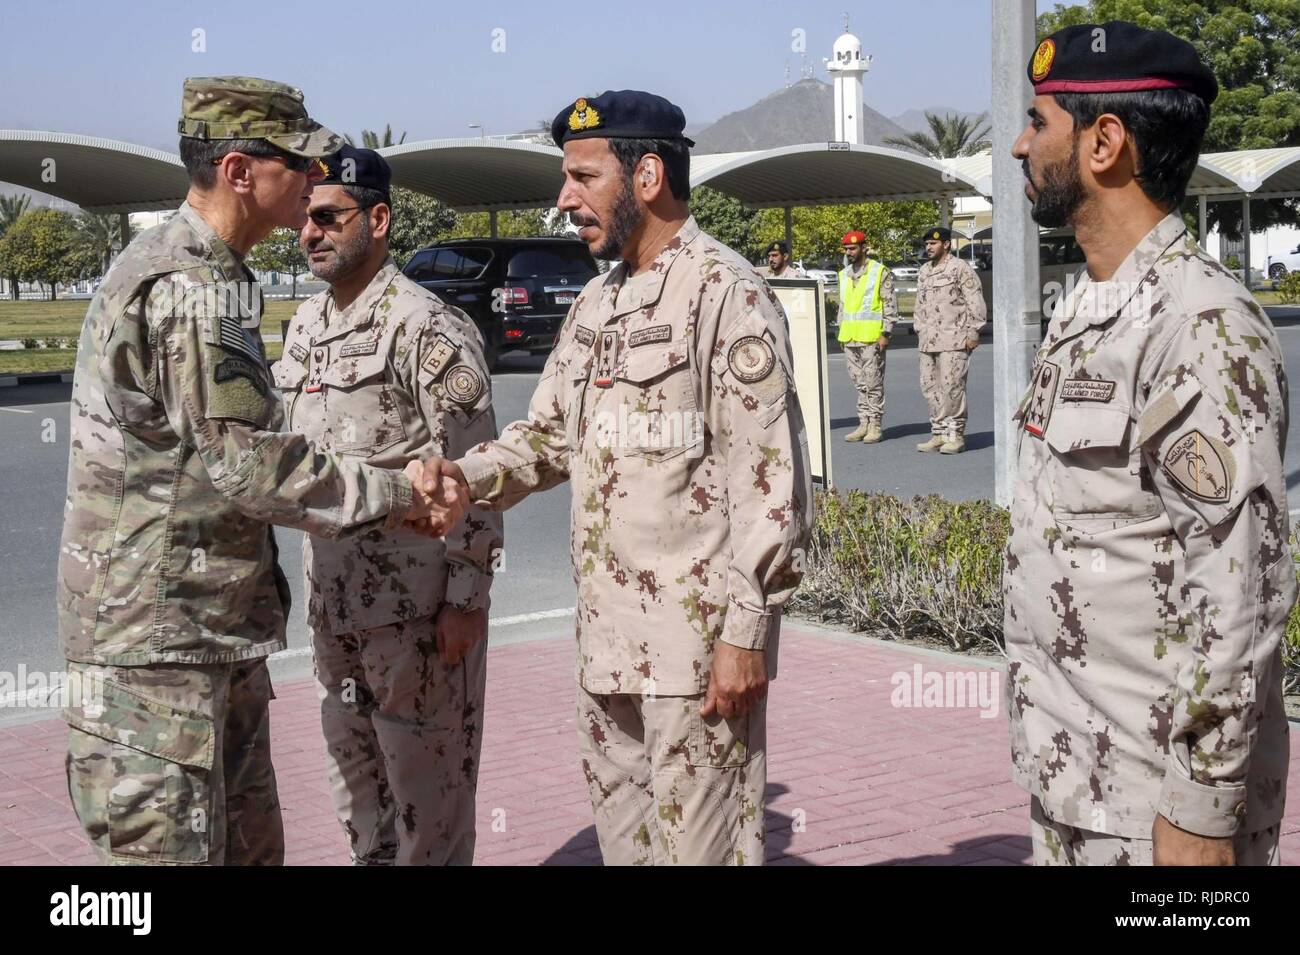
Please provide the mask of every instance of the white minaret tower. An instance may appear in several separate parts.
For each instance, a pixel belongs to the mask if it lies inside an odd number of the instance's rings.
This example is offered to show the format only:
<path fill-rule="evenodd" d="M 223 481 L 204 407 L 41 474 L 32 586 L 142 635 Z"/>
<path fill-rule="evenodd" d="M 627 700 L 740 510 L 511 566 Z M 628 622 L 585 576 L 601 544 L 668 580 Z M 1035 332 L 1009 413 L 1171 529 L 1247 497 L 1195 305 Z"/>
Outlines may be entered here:
<path fill-rule="evenodd" d="M 862 144 L 864 135 L 862 77 L 869 69 L 871 57 L 863 55 L 860 40 L 848 31 L 848 17 L 846 13 L 845 18 L 845 32 L 835 41 L 832 58 L 825 60 L 827 70 L 833 76 L 835 113 L 835 141 Z"/>

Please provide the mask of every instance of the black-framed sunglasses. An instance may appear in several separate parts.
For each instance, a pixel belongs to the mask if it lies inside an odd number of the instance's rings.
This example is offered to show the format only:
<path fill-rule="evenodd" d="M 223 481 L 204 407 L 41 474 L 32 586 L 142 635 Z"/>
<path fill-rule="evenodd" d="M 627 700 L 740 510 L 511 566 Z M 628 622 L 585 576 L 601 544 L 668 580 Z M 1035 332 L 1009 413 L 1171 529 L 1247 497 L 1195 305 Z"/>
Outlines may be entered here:
<path fill-rule="evenodd" d="M 273 155 L 263 155 L 255 153 L 243 153 L 251 158 L 277 160 L 282 161 L 289 171 L 300 173 L 307 173 L 318 160 L 311 158 L 288 153 L 281 153 Z M 219 165 L 225 156 L 212 160 L 212 164 Z"/>
<path fill-rule="evenodd" d="M 339 216 L 343 213 L 353 211 L 361 211 L 371 209 L 375 204 L 369 204 L 338 208 L 323 208 L 309 211 L 308 216 L 315 225 L 322 228 L 331 227 L 339 222 Z"/>

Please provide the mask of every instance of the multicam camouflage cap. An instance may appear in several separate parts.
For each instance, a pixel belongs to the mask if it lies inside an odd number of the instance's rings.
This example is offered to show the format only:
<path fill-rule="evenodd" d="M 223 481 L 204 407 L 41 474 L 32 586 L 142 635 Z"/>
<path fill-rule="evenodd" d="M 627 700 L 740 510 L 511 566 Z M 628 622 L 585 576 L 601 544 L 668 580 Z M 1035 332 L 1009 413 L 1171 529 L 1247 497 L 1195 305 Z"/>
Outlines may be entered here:
<path fill-rule="evenodd" d="M 178 132 L 183 136 L 206 140 L 241 139 L 262 139 L 283 150 L 301 156 L 317 158 L 336 152 L 344 142 L 342 137 L 310 118 L 305 108 L 302 91 L 289 85 L 254 77 L 229 76 L 225 77 L 190 77 L 185 80 Z"/>

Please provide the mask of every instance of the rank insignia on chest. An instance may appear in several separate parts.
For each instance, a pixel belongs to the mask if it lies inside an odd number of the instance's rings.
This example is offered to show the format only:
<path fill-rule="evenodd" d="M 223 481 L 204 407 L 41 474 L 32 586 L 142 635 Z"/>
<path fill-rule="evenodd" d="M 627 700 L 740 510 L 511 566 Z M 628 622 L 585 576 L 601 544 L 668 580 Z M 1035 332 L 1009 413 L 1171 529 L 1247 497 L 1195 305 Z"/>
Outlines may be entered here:
<path fill-rule="evenodd" d="M 608 388 L 613 385 L 615 372 L 618 360 L 619 344 L 619 334 L 615 329 L 602 332 L 600 339 L 600 348 L 597 369 L 594 384 L 601 388 Z"/>
<path fill-rule="evenodd" d="M 437 378 L 452 359 L 457 354 L 458 346 L 445 334 L 439 333 L 432 343 L 429 351 L 422 363 L 421 368 L 433 378 Z"/>
<path fill-rule="evenodd" d="M 322 375 L 328 365 L 329 357 L 329 350 L 327 345 L 320 345 L 311 347 L 309 358 L 309 367 L 307 379 L 303 390 L 308 393 L 316 393 L 323 390 Z"/>
<path fill-rule="evenodd" d="M 1036 370 L 1032 396 L 1024 418 L 1024 428 L 1033 436 L 1042 439 L 1051 417 L 1060 375 L 1060 367 L 1049 361 L 1043 361 Z"/>

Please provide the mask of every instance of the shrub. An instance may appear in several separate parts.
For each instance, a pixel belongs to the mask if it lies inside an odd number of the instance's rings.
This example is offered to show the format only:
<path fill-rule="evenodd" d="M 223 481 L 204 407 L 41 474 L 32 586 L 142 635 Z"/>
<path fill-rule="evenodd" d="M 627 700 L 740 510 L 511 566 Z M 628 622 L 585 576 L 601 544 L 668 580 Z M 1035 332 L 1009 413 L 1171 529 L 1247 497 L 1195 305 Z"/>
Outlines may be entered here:
<path fill-rule="evenodd" d="M 919 639 L 959 650 L 1003 648 L 1002 560 L 1009 528 L 1009 513 L 988 500 L 954 502 L 932 495 L 904 501 L 889 495 L 852 490 L 845 493 L 819 491 L 809 553 L 802 584 L 791 600 L 791 610 L 885 637 Z M 1284 686 L 1288 694 L 1300 692 L 1300 606 L 1297 602 L 1288 621 L 1283 648 Z M 1293 554 L 1300 550 L 1293 534 Z"/>
<path fill-rule="evenodd" d="M 39 348 L 41 346 L 37 338 L 25 338 L 21 340 L 24 349 L 30 350 Z"/>
<path fill-rule="evenodd" d="M 1291 271 L 1276 282 L 1274 288 L 1281 302 L 1294 303 L 1300 302 L 1300 271 Z"/>
<path fill-rule="evenodd" d="M 44 340 L 44 347 L 51 349 L 61 349 L 66 347 L 66 340 L 59 337 L 46 337 Z"/>

